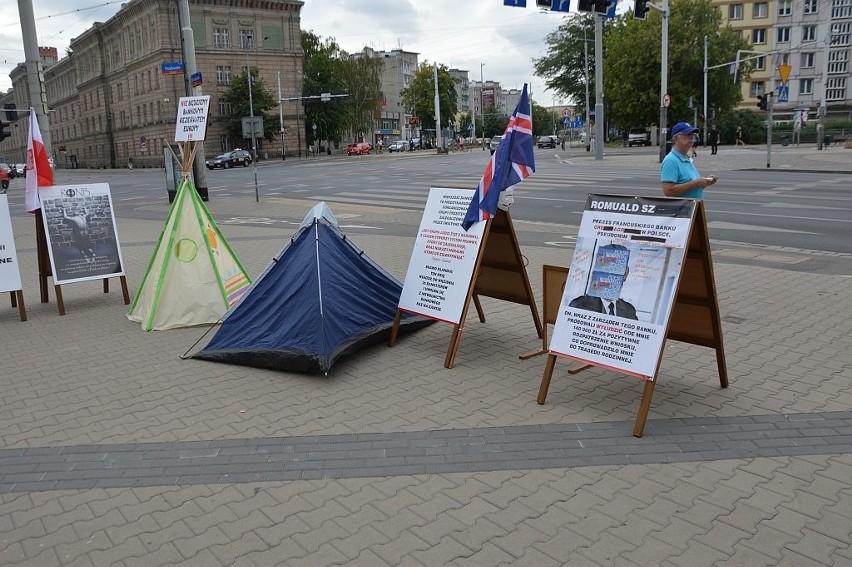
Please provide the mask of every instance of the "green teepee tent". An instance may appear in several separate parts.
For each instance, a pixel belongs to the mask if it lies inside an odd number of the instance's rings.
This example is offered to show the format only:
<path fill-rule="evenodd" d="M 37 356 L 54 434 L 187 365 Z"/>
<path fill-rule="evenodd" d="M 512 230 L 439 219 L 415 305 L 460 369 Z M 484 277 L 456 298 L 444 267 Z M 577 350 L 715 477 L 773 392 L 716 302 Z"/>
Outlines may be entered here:
<path fill-rule="evenodd" d="M 220 231 L 209 211 L 201 199 L 191 181 L 185 176 L 179 187 L 164 227 L 127 316 L 132 321 L 140 322 L 144 331 L 159 330 L 216 323 L 230 306 L 250 287 L 251 279 Z"/>

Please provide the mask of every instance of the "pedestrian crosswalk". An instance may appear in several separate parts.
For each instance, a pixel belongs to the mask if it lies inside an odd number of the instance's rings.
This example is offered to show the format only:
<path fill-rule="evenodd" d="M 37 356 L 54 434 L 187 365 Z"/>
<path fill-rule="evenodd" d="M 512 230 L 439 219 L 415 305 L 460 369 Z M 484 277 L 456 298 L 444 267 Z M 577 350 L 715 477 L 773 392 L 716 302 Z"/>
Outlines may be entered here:
<path fill-rule="evenodd" d="M 400 209 L 422 210 L 426 202 L 430 187 L 476 188 L 480 178 L 478 175 L 459 175 L 455 176 L 438 176 L 432 179 L 420 179 L 410 182 L 400 178 L 385 180 L 375 180 L 375 185 L 358 190 L 348 190 L 334 191 L 329 188 L 300 193 L 300 197 L 321 201 L 385 207 Z M 635 180 L 635 174 L 629 170 L 614 168 L 608 171 L 597 168 L 583 171 L 536 173 L 514 187 L 517 195 L 540 196 L 544 198 L 565 189 L 574 188 L 583 188 L 595 193 L 602 185 L 613 184 L 619 187 L 630 187 L 626 180 Z"/>

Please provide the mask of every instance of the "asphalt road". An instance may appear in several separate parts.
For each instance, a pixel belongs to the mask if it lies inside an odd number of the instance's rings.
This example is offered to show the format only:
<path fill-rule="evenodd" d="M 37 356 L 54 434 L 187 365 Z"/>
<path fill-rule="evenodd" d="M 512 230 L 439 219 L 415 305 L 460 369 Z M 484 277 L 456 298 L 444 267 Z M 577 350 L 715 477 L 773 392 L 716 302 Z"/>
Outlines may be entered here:
<path fill-rule="evenodd" d="M 852 262 L 852 194 L 849 190 L 850 175 L 839 173 L 802 173 L 775 170 L 723 172 L 719 183 L 707 192 L 705 201 L 711 237 L 715 242 L 806 254 L 812 259 L 799 265 L 799 269 L 823 273 L 849 273 Z M 324 200 L 330 204 L 347 203 L 386 207 L 390 210 L 422 211 L 430 186 L 475 187 L 488 159 L 488 151 L 475 150 L 465 153 L 438 155 L 427 152 L 263 162 L 257 169 L 257 189 L 254 167 L 208 171 L 206 177 L 211 201 L 226 196 L 254 200 L 256 190 L 261 202 L 272 197 L 305 200 L 305 211 L 315 201 Z M 571 247 L 588 193 L 660 195 L 658 168 L 619 167 L 617 155 L 602 164 L 578 165 L 571 163 L 570 155 L 558 150 L 537 150 L 537 172 L 515 188 L 516 200 L 511 212 L 522 244 Z M 166 211 L 150 205 L 166 203 L 165 175 L 159 170 L 133 170 L 73 171 L 59 170 L 55 181 L 59 184 L 109 182 L 118 217 L 155 218 Z M 386 224 L 378 227 L 384 234 L 414 236 L 418 227 L 393 221 L 390 213 Z M 10 191 L 13 214 L 22 214 L 23 180 L 14 180 Z M 565 225 L 564 233 L 555 235 L 552 225 Z"/>

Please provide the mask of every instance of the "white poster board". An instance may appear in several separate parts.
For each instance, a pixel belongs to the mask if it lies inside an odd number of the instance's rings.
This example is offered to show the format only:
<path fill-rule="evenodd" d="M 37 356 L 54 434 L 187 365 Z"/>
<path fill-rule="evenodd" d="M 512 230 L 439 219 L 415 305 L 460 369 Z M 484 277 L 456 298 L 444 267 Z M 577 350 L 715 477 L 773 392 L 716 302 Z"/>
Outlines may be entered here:
<path fill-rule="evenodd" d="M 8 204 L 8 196 L 5 194 L 0 194 L 0 292 L 15 291 L 22 289 L 22 285 L 10 215 Z"/>
<path fill-rule="evenodd" d="M 549 349 L 550 353 L 653 381 L 662 348 L 694 216 L 695 202 L 688 199 L 662 199 L 609 195 L 590 195 L 581 221 L 576 246 Z"/>
<path fill-rule="evenodd" d="M 123 265 L 109 187 L 105 182 L 86 185 L 76 185 L 44 187 L 39 189 L 42 206 L 42 214 L 54 283 L 57 285 L 89 280 L 124 276 Z"/>
<path fill-rule="evenodd" d="M 400 310 L 457 325 L 461 319 L 464 306 L 484 232 L 485 222 L 476 223 L 466 232 L 461 225 L 475 191 L 465 189 L 431 188 L 409 264 L 399 304 Z"/>
<path fill-rule="evenodd" d="M 178 104 L 175 137 L 175 142 L 202 141 L 205 139 L 207 119 L 210 99 L 209 95 L 201 96 L 181 97 Z"/>

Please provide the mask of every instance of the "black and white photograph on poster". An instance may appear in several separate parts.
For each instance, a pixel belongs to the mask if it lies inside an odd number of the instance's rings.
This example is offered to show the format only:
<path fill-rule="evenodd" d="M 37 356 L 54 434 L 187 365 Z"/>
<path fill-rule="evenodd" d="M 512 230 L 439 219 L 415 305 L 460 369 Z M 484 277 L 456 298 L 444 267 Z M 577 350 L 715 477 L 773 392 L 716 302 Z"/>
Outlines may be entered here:
<path fill-rule="evenodd" d="M 550 346 L 552 353 L 648 379 L 653 378 L 674 300 L 694 213 L 694 202 L 687 199 L 659 199 L 623 196 L 590 195 L 581 223 L 567 281 Z"/>
<path fill-rule="evenodd" d="M 40 189 L 43 219 L 55 284 L 65 284 L 88 280 L 124 276 L 123 265 L 109 187 L 106 183 L 85 185 L 54 186 Z"/>

